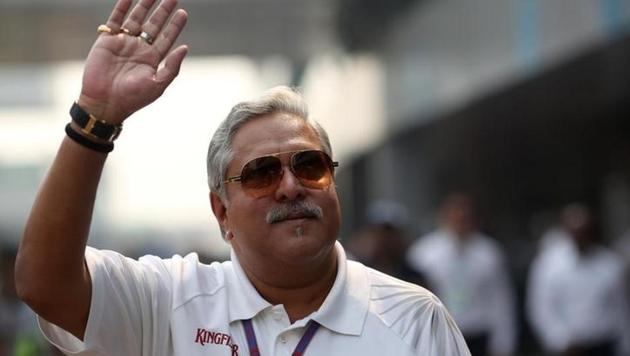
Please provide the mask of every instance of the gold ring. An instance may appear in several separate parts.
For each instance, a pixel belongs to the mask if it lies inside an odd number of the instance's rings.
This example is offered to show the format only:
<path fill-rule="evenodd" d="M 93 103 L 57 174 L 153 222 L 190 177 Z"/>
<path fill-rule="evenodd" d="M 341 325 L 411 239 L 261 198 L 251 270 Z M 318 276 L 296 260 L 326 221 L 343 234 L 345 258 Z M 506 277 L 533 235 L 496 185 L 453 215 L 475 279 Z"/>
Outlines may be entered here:
<path fill-rule="evenodd" d="M 148 44 L 151 45 L 153 44 L 154 39 L 151 35 L 144 31 L 142 31 L 139 36 L 142 39 Z"/>
<path fill-rule="evenodd" d="M 120 32 L 125 34 L 128 35 L 132 36 L 131 33 L 131 31 L 129 29 L 122 27 L 120 28 Z"/>
<path fill-rule="evenodd" d="M 108 26 L 104 24 L 100 24 L 97 29 L 97 33 L 103 33 L 114 34 L 114 31 Z"/>

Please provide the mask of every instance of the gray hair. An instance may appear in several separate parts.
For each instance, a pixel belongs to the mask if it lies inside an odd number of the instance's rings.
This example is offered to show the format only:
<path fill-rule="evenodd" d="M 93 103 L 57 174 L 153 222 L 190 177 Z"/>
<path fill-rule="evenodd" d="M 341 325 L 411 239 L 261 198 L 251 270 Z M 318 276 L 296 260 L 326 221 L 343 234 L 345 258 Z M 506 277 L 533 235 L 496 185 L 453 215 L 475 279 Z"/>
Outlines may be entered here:
<path fill-rule="evenodd" d="M 225 199 L 225 188 L 223 183 L 228 165 L 233 158 L 232 145 L 233 138 L 239 129 L 250 120 L 272 113 L 285 113 L 293 115 L 303 120 L 313 128 L 320 140 L 322 150 L 332 157 L 332 151 L 328 135 L 321 125 L 308 116 L 308 108 L 302 96 L 296 89 L 285 86 L 278 86 L 268 90 L 260 97 L 254 100 L 241 102 L 234 106 L 228 115 L 217 128 L 210 142 L 207 157 L 207 172 L 209 189 Z"/>

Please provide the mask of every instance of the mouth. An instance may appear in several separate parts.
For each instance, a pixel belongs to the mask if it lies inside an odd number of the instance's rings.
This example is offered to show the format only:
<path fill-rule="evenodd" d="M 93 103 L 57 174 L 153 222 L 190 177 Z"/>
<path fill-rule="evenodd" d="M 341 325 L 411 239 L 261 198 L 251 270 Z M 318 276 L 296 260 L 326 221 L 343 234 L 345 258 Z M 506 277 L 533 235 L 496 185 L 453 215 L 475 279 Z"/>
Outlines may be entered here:
<path fill-rule="evenodd" d="M 300 213 L 292 213 L 287 215 L 276 221 L 272 222 L 272 224 L 288 221 L 296 220 L 309 219 L 314 219 L 317 217 L 313 214 L 311 214 L 302 212 Z"/>

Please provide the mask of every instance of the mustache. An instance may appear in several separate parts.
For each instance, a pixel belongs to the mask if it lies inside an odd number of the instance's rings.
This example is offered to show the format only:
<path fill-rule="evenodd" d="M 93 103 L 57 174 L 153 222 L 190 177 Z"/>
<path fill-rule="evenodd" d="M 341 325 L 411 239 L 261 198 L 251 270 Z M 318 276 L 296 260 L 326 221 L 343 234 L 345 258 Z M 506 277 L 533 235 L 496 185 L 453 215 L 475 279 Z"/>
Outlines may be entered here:
<path fill-rule="evenodd" d="M 273 224 L 294 217 L 301 217 L 321 219 L 323 218 L 323 209 L 316 204 L 305 200 L 298 200 L 296 201 L 285 202 L 272 208 L 266 215 L 266 223 Z"/>

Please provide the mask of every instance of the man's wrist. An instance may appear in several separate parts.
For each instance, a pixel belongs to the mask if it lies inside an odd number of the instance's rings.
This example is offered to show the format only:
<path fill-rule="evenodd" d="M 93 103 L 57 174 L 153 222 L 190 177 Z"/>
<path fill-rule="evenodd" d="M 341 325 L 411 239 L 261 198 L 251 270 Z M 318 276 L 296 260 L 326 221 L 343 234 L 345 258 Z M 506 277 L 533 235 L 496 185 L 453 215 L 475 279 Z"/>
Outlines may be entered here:
<path fill-rule="evenodd" d="M 96 151 L 107 154 L 113 150 L 114 146 L 113 142 L 98 142 L 94 140 L 83 135 L 80 130 L 77 130 L 77 126 L 75 122 L 71 122 L 66 125 L 65 130 L 66 133 L 71 140 L 82 146 L 91 150 Z"/>
<path fill-rule="evenodd" d="M 93 99 L 83 94 L 81 94 L 76 102 L 84 111 L 98 119 L 114 125 L 119 125 L 123 122 L 126 117 L 123 114 L 114 112 L 110 109 L 111 105 L 108 103 Z"/>
<path fill-rule="evenodd" d="M 116 140 L 122 130 L 122 124 L 113 124 L 100 119 L 89 113 L 76 102 L 71 105 L 70 114 L 72 118 L 72 123 L 77 125 L 82 133 L 94 140 L 103 140 L 110 143 Z"/>

